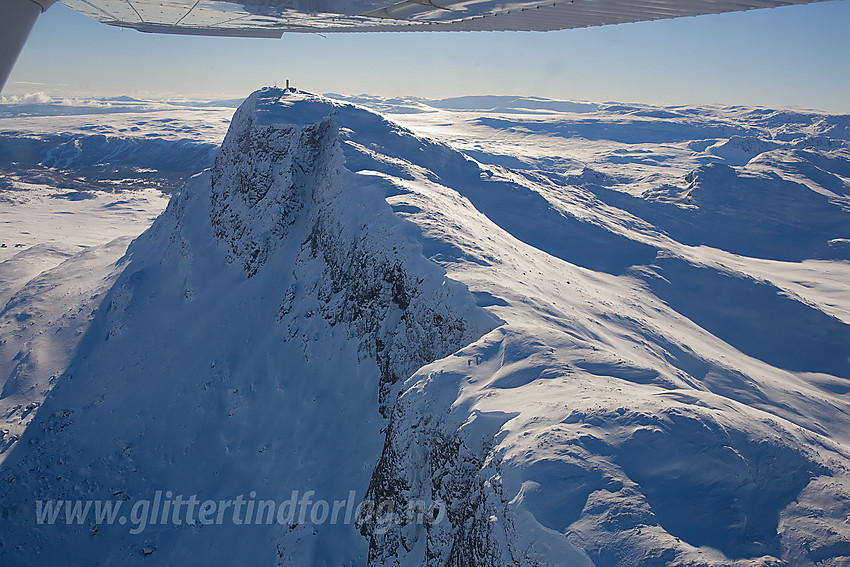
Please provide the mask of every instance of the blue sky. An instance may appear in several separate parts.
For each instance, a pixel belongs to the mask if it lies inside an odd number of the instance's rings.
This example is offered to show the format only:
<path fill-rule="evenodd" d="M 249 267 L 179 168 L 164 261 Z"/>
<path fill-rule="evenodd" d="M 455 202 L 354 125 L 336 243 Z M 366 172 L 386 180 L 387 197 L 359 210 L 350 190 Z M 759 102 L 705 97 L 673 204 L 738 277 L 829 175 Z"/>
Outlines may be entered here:
<path fill-rule="evenodd" d="M 262 85 L 281 84 L 289 77 L 297 87 L 316 92 L 336 92 L 349 94 L 410 95 L 433 98 L 474 94 L 517 94 L 576 100 L 642 102 L 656 104 L 714 103 L 815 108 L 850 113 L 850 0 L 840 0 L 783 8 L 557 32 L 393 33 L 328 35 L 286 34 L 281 40 L 190 37 L 143 34 L 99 24 L 57 3 L 39 20 L 3 94 L 11 95 L 42 91 L 52 96 L 107 96 L 123 94 L 148 97 L 224 98 L 245 96 Z"/>

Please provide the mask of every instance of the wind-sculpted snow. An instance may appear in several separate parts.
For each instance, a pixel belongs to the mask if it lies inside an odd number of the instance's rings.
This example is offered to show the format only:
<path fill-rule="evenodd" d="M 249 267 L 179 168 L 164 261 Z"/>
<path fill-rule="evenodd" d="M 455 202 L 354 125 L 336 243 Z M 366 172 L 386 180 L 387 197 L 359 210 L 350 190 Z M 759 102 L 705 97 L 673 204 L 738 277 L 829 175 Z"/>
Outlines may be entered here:
<path fill-rule="evenodd" d="M 85 301 L 84 324 L 50 315 L 34 297 L 43 289 L 61 295 L 69 286 L 49 288 L 50 277 L 36 278 L 10 299 L 0 321 L 17 336 L 6 348 L 21 351 L 9 366 L 35 373 L 69 359 L 44 404 L 17 408 L 29 421 L 1 469 L 0 561 L 26 564 L 155 562 L 156 564 L 534 566 L 845 566 L 850 561 L 850 157 L 847 144 L 847 117 L 749 108 L 572 103 L 517 97 L 456 98 L 429 105 L 422 99 L 351 99 L 395 111 L 394 120 L 366 108 L 290 89 L 261 89 L 238 108 L 212 169 L 192 178 L 118 264 L 98 268 L 112 287 Z M 32 519 L 35 500 L 122 500 L 131 504 L 152 498 L 155 491 L 226 502 L 239 495 L 284 502 L 295 490 L 331 501 L 351 495 L 364 504 L 347 521 L 325 523 L 309 515 L 254 525 L 157 522 L 38 524 Z M 88 331 L 76 342 L 56 333 L 74 353 L 53 359 L 37 357 L 53 342 L 43 337 L 53 322 L 28 330 L 31 319 L 61 322 L 64 327 Z M 56 273 L 75 278 L 83 258 L 64 264 Z M 25 382 L 10 378 L 4 387 L 23 396 Z"/>

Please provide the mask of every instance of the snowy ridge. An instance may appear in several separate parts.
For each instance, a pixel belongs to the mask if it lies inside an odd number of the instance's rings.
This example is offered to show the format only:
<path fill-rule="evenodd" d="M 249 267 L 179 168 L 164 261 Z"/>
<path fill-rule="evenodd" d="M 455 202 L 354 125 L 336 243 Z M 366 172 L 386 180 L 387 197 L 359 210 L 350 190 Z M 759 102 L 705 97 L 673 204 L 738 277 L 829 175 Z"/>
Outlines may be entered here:
<path fill-rule="evenodd" d="M 147 232 L 134 242 L 73 358 L 0 470 L 4 487 L 0 558 L 24 564 L 71 561 L 304 565 L 555 566 L 843 566 L 850 556 L 850 454 L 848 252 L 846 119 L 750 110 L 662 109 L 608 105 L 552 105 L 532 100 L 489 100 L 487 117 L 462 118 L 495 138 L 489 148 L 471 147 L 467 140 L 436 141 L 360 107 L 301 92 L 263 88 L 238 109 L 212 170 L 192 178 Z M 157 490 L 220 500 L 250 493 L 282 502 L 296 489 L 329 499 L 349 495 L 406 510 L 418 502 L 444 502 L 444 518 L 433 524 L 366 516 L 342 525 L 299 520 L 258 526 L 152 525 L 136 536 L 123 525 L 33 525 L 33 500 L 40 498 L 145 499 Z M 419 116 L 419 126 L 439 135 L 440 110 Z M 575 140 L 577 152 L 549 159 L 547 151 Z M 499 113 L 512 104 L 523 110 L 509 119 Z M 463 100 L 445 103 L 467 113 Z"/>

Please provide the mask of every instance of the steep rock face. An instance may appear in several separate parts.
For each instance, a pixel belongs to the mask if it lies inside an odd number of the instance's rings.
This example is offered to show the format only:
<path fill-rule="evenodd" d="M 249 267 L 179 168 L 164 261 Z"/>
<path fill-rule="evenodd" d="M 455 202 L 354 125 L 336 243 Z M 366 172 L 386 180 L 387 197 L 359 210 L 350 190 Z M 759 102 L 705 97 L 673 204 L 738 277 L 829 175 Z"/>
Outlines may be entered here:
<path fill-rule="evenodd" d="M 333 112 L 314 124 L 299 126 L 278 123 L 264 116 L 263 95 L 248 100 L 237 113 L 211 174 L 211 221 L 216 237 L 227 247 L 227 261 L 240 264 L 252 278 L 282 242 L 287 230 L 301 215 L 308 234 L 291 272 L 297 283 L 287 288 L 279 308 L 279 320 L 285 320 L 290 338 L 302 334 L 301 319 L 314 315 L 308 302 L 330 326 L 344 324 L 349 337 L 358 341 L 363 355 L 375 360 L 381 373 L 380 403 L 383 414 L 388 414 L 387 399 L 391 385 L 427 363 L 446 356 L 473 340 L 488 323 L 485 316 L 469 317 L 470 300 L 455 311 L 448 307 L 454 303 L 455 287 L 395 245 L 389 245 L 380 229 L 372 231 L 367 223 L 353 224 L 350 211 L 341 206 L 348 186 L 359 184 L 345 167 L 339 141 L 339 129 Z M 327 103 L 315 97 L 314 104 Z M 317 282 L 314 274 L 324 275 Z"/>
<path fill-rule="evenodd" d="M 361 532 L 370 540 L 369 559 L 371 565 L 402 565 L 411 560 L 421 565 L 462 567 L 468 565 L 495 566 L 522 565 L 542 565 L 542 558 L 517 542 L 514 515 L 502 490 L 500 479 L 500 457 L 493 452 L 493 439 L 503 424 L 513 416 L 509 414 L 484 415 L 474 411 L 463 424 L 446 408 L 428 399 L 437 392 L 427 386 L 430 381 L 445 381 L 451 386 L 459 376 L 439 370 L 425 377 L 414 387 L 407 390 L 394 407 L 383 451 L 370 483 L 367 501 L 384 503 L 383 514 L 367 515 L 360 520 Z M 573 565 L 591 565 L 584 554 L 562 537 L 549 557 Z M 437 502 L 440 506 L 416 507 L 420 502 Z"/>
<path fill-rule="evenodd" d="M 459 313 L 469 314 L 469 307 L 456 311 L 449 307 L 453 301 L 451 293 L 440 289 L 432 274 L 409 268 L 396 250 L 381 251 L 381 243 L 367 233 L 361 235 L 353 245 L 340 236 L 344 229 L 334 209 L 324 209 L 313 224 L 309 237 L 309 256 L 300 259 L 306 263 L 311 259 L 324 262 L 329 277 L 309 285 L 314 291 L 319 313 L 331 326 L 342 324 L 348 329 L 348 336 L 359 341 L 361 354 L 375 360 L 381 375 L 379 399 L 382 414 L 386 417 L 394 401 L 390 395 L 392 386 L 399 380 L 409 376 L 423 365 L 446 356 L 472 341 L 488 324 L 486 318 L 465 319 Z M 291 313 L 296 296 L 286 295 L 281 307 L 281 317 Z M 299 322 L 297 318 L 287 325 L 291 336 L 299 332 Z"/>
<path fill-rule="evenodd" d="M 313 192 L 322 193 L 315 185 L 333 179 L 334 171 L 339 165 L 333 153 L 333 143 L 336 137 L 335 125 L 329 119 L 301 128 L 286 124 L 259 124 L 250 103 L 237 112 L 211 173 L 211 221 L 217 238 L 227 244 L 227 261 L 238 261 L 245 269 L 249 277 L 253 276 L 286 234 L 286 227 L 292 225 L 305 204 L 305 198 L 313 199 Z"/>

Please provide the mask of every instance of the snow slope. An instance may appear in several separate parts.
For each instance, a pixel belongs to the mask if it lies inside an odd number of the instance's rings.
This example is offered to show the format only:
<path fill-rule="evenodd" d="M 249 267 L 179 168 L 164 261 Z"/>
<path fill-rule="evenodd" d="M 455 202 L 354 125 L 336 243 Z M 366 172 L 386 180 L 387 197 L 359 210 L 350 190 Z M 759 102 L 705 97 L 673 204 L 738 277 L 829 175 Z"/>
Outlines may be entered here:
<path fill-rule="evenodd" d="M 212 169 L 192 178 L 118 264 L 97 265 L 99 295 L 90 299 L 86 332 L 44 401 L 1 466 L 0 554 L 5 564 L 99 563 L 341 565 L 846 565 L 850 560 L 850 479 L 848 475 L 850 347 L 850 152 L 846 117 L 758 109 L 559 104 L 533 99 L 381 101 L 395 122 L 362 107 L 296 91 L 263 88 L 238 109 Z M 283 501 L 295 490 L 330 500 L 350 495 L 403 510 L 418 502 L 443 504 L 440 522 L 398 522 L 367 515 L 354 522 L 295 521 L 258 525 L 155 524 L 136 534 L 121 522 L 37 525 L 33 512 L 37 499 L 142 501 L 159 491 L 221 501 L 241 495 Z M 5 308 L 14 316 L 42 296 L 22 294 Z M 52 279 L 73 282 L 70 269 Z"/>
<path fill-rule="evenodd" d="M 5 307 L 0 314 L 0 373 L 5 379 L 0 399 L 1 435 L 0 463 L 20 437 L 44 397 L 67 366 L 105 293 L 123 267 L 114 263 L 122 257 L 130 240 L 145 230 L 168 203 L 165 192 L 180 186 L 190 176 L 211 164 L 232 110 L 199 106 L 186 109 L 181 105 L 144 102 L 123 97 L 119 100 L 51 101 L 36 104 L 0 103 L 0 302 Z"/>

